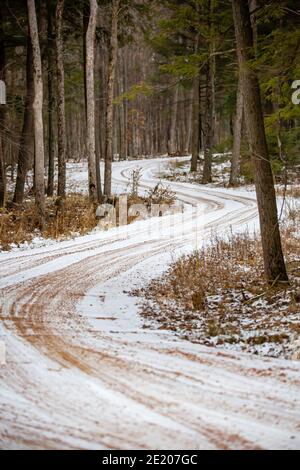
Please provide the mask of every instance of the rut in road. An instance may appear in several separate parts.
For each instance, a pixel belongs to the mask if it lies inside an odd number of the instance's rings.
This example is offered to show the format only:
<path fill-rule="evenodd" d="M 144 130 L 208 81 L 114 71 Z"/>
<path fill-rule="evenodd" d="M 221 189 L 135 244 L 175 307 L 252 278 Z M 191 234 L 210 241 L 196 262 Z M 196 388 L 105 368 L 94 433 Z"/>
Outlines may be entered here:
<path fill-rule="evenodd" d="M 171 216 L 172 237 L 149 235 L 149 229 L 158 220 L 139 222 L 126 228 L 96 234 L 37 250 L 1 255 L 1 338 L 7 345 L 7 366 L 1 368 L 0 408 L 1 412 L 0 439 L 2 448 L 166 448 L 207 449 L 298 448 L 300 441 L 300 363 L 257 358 L 243 354 L 230 353 L 185 342 L 166 332 L 144 330 L 134 308 L 130 322 L 122 327 L 123 309 L 109 306 L 118 288 L 129 290 L 141 271 L 150 272 L 160 261 L 162 269 L 171 254 L 192 246 L 198 236 L 197 212 L 189 211 L 184 218 L 184 227 L 180 226 L 180 216 Z M 191 185 L 167 182 L 185 204 L 202 203 L 201 236 L 205 239 L 216 226 L 220 230 L 249 223 L 257 216 L 256 204 L 253 196 L 231 191 L 197 188 Z M 152 187 L 157 181 L 155 174 L 163 161 L 152 160 L 139 163 L 144 168 L 143 187 Z M 114 185 L 125 185 L 132 163 L 115 164 Z M 101 318 L 100 328 L 91 323 L 88 312 L 93 295 Z M 108 284 L 117 286 L 103 304 L 101 294 Z M 87 311 L 77 308 L 82 301 Z M 113 309 L 113 316 L 106 314 Z"/>

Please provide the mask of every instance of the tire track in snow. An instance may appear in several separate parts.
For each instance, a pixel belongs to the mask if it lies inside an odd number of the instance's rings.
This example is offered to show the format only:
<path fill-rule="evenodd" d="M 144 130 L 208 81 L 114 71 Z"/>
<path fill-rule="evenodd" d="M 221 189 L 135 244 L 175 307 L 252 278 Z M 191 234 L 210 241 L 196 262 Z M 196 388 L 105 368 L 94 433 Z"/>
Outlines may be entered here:
<path fill-rule="evenodd" d="M 6 256 L 1 282 L 1 336 L 7 343 L 8 365 L 1 369 L 0 408 L 1 415 L 0 440 L 2 448 L 199 448 L 203 449 L 252 448 L 298 448 L 300 441 L 299 363 L 259 358 L 243 354 L 229 353 L 184 342 L 164 332 L 152 332 L 130 324 L 124 330 L 118 326 L 123 313 L 116 308 L 115 321 L 108 317 L 103 328 L 92 327 L 88 316 L 77 309 L 80 298 L 88 312 L 91 288 L 95 289 L 96 309 L 102 312 L 101 293 L 108 281 L 129 288 L 139 269 L 148 268 L 170 251 L 183 249 L 194 241 L 196 234 L 195 213 L 191 212 L 184 220 L 188 228 L 183 231 L 178 217 L 171 218 L 171 225 L 175 232 L 172 238 L 155 236 L 148 240 L 149 225 L 161 223 L 157 220 L 135 223 L 122 233 L 109 232 L 41 249 Z M 200 188 L 174 183 L 172 187 L 185 203 L 202 203 L 205 208 L 205 220 L 201 222 L 201 238 L 209 237 L 210 231 L 249 222 L 256 216 L 256 206 L 253 198 L 229 192 Z M 159 162 L 140 162 L 147 169 L 142 184 L 148 187 L 157 183 L 153 173 Z M 114 181 L 122 185 L 129 170 L 116 164 Z"/>

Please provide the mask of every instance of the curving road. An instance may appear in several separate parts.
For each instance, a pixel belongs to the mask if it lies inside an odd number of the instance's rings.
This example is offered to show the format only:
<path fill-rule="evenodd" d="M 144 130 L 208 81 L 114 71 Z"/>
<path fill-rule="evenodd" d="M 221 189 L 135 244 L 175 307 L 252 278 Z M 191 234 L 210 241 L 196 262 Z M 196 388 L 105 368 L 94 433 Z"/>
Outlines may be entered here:
<path fill-rule="evenodd" d="M 300 445 L 300 363 L 258 358 L 246 354 L 230 353 L 185 342 L 164 331 L 144 330 L 135 302 L 126 292 L 163 271 L 174 257 L 191 250 L 210 238 L 212 231 L 239 230 L 255 220 L 257 212 L 253 195 L 240 192 L 198 187 L 189 184 L 169 183 L 185 207 L 185 212 L 141 222 L 42 248 L 0 255 L 0 287 L 1 305 L 0 340 L 6 344 L 7 364 L 0 367 L 0 448 L 65 449 L 130 449 L 134 448 L 169 449 L 245 449 L 264 448 L 297 449 Z M 167 160 L 148 160 L 137 163 L 143 167 L 142 187 L 146 189 L 156 184 L 159 173 Z M 119 191 L 124 187 L 134 162 L 114 164 L 114 185 Z"/>

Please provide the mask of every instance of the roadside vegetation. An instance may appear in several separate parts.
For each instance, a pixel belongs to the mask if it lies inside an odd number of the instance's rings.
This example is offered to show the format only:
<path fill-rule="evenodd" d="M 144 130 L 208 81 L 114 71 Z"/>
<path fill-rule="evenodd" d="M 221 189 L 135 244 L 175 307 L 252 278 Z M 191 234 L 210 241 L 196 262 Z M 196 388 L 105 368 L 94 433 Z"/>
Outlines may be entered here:
<path fill-rule="evenodd" d="M 132 292 L 143 299 L 140 310 L 145 322 L 145 327 L 172 331 L 177 335 L 192 342 L 229 349 L 236 349 L 266 356 L 300 359 L 300 210 L 288 212 L 288 220 L 282 230 L 283 246 L 290 283 L 268 284 L 263 274 L 263 261 L 260 241 L 258 237 L 251 237 L 246 233 L 239 235 L 229 235 L 226 239 L 213 236 L 207 245 L 200 250 L 177 260 L 162 277 L 153 280 L 146 288 Z"/>
<path fill-rule="evenodd" d="M 0 251 L 8 251 L 15 247 L 29 244 L 36 240 L 41 243 L 41 239 L 60 240 L 72 238 L 89 233 L 94 229 L 105 230 L 112 227 L 108 207 L 114 208 L 116 217 L 115 224 L 119 225 L 119 195 L 103 199 L 105 209 L 100 218 L 97 214 L 98 203 L 92 202 L 88 195 L 80 192 L 70 192 L 65 198 L 46 198 L 44 226 L 40 226 L 40 219 L 34 202 L 30 195 L 31 190 L 29 184 L 28 195 L 20 205 L 8 204 L 6 208 L 0 209 Z M 128 209 L 127 223 L 130 224 L 141 218 L 141 214 L 130 214 L 129 208 L 134 205 L 144 204 L 149 211 L 149 218 L 151 214 L 151 206 L 156 203 L 170 207 L 175 203 L 175 195 L 166 185 L 159 183 L 153 188 L 143 193 L 141 192 L 140 181 L 142 174 L 141 168 L 137 167 L 130 174 L 126 192 Z"/>

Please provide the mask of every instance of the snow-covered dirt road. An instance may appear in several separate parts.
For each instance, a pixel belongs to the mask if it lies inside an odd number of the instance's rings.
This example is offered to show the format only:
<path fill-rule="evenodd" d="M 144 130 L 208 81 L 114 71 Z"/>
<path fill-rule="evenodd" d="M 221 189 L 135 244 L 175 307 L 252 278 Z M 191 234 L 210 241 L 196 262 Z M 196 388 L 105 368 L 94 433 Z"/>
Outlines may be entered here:
<path fill-rule="evenodd" d="M 196 247 L 211 236 L 212 231 L 239 230 L 247 225 L 251 226 L 256 218 L 256 205 L 252 193 L 196 187 L 189 184 L 168 183 L 187 207 L 184 213 L 141 221 L 128 226 L 37 249 L 0 254 L 0 287 L 1 305 L 0 340 L 6 344 L 6 365 L 0 366 L 0 448 L 9 448 L 152 449 L 241 449 L 270 448 L 295 449 L 300 447 L 300 363 L 260 358 L 208 348 L 180 340 L 168 332 L 143 330 L 143 324 L 137 313 L 136 301 L 125 293 L 163 271 L 173 258 Z M 137 163 L 143 170 L 142 188 L 153 186 L 166 160 L 147 160 Z M 132 168 L 137 162 L 114 164 L 114 182 L 116 190 L 121 191 Z M 193 203 L 201 206 L 197 209 L 191 209 Z"/>

